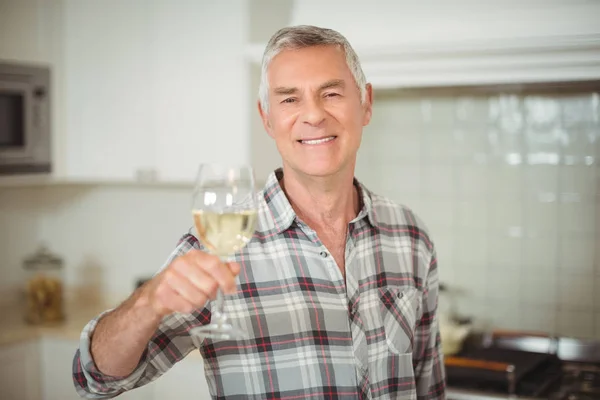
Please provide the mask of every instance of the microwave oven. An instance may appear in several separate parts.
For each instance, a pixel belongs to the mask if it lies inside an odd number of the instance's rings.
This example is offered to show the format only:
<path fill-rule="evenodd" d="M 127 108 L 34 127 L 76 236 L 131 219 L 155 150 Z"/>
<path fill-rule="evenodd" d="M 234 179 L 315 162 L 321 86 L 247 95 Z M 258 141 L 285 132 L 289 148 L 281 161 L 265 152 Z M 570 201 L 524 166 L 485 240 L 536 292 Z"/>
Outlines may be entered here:
<path fill-rule="evenodd" d="M 0 175 L 30 174 L 34 173 L 39 174 L 50 173 L 52 169 L 51 150 L 50 68 L 46 66 L 4 61 L 0 60 Z"/>

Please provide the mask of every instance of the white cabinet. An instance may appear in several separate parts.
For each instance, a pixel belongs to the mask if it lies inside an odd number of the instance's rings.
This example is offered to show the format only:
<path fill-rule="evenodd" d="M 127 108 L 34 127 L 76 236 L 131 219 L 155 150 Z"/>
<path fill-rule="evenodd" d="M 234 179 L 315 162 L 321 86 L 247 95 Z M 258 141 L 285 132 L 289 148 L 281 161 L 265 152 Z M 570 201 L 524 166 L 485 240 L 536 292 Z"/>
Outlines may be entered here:
<path fill-rule="evenodd" d="M 121 400 L 149 400 L 162 399 L 154 396 L 154 382 L 144 386 L 124 393 L 117 397 Z"/>
<path fill-rule="evenodd" d="M 60 32 L 55 29 L 54 23 L 60 12 L 59 1 L 34 0 L 22 1 L 8 1 L 0 1 L 0 59 L 15 60 L 36 63 L 49 63 L 54 61 L 60 40 Z"/>
<path fill-rule="evenodd" d="M 65 177 L 69 179 L 99 181 L 133 181 L 140 175 L 163 182 L 193 182 L 200 162 L 223 161 L 242 163 L 248 161 L 247 101 L 243 52 L 246 30 L 246 1 L 214 2 L 198 2 L 181 0 L 149 2 L 142 0 L 108 1 L 101 2 L 66 0 L 64 4 L 66 151 Z"/>
<path fill-rule="evenodd" d="M 72 376 L 72 363 L 75 352 L 79 344 L 78 341 L 46 337 L 38 341 L 34 341 L 13 345 L 0 347 L 0 399 L 5 400 L 80 400 L 73 383 Z M 154 382 L 122 394 L 118 399 L 129 400 L 155 400 L 170 398 L 197 400 L 207 400 L 211 399 L 204 375 L 204 368 L 202 359 L 197 355 L 191 355 L 181 361 Z"/>
<path fill-rule="evenodd" d="M 39 371 L 39 344 L 37 341 L 21 343 L 13 346 L 0 347 L 0 397 L 4 400 L 37 400 L 40 398 Z"/>
<path fill-rule="evenodd" d="M 129 400 L 146 400 L 171 398 L 197 400 L 210 399 L 204 376 L 204 372 L 202 359 L 198 357 L 188 357 L 177 364 L 165 374 L 153 382 L 120 395 L 118 399 Z M 41 340 L 41 384 L 43 396 L 42 400 L 79 400 L 80 398 L 75 391 L 71 375 L 73 357 L 79 344 L 77 341 L 45 338 Z"/>
<path fill-rule="evenodd" d="M 243 49 L 246 41 L 247 13 L 246 0 L 222 1 L 176 1 L 149 2 L 147 6 L 153 10 L 152 34 L 150 38 L 153 50 L 152 66 L 154 87 L 153 96 L 155 111 L 152 124 L 156 135 L 156 164 L 158 180 L 192 182 L 196 175 L 200 162 L 223 162 L 244 163 L 249 160 L 249 132 L 246 73 Z"/>
<path fill-rule="evenodd" d="M 133 182 L 140 179 L 170 183 L 192 183 L 201 162 L 221 162 L 244 163 L 249 161 L 249 120 L 247 76 L 244 48 L 248 34 L 248 0 L 232 0 L 227 2 L 178 0 L 164 1 L 128 0 L 88 1 L 74 0 L 44 0 L 12 1 L 0 1 L 0 58 L 49 63 L 52 69 L 53 81 L 52 98 L 54 177 L 62 181 L 83 182 Z"/>
<path fill-rule="evenodd" d="M 66 152 L 65 178 L 80 180 L 132 180 L 138 171 L 154 167 L 153 97 L 150 11 L 145 0 L 110 1 L 106 2 L 73 0 L 64 2 L 64 68 L 66 135 L 64 142 Z"/>
<path fill-rule="evenodd" d="M 173 367 L 165 374 L 156 380 L 153 393 L 156 400 L 170 398 L 186 400 L 210 400 L 211 398 L 205 378 L 203 361 L 199 356 L 191 355 L 181 361 Z"/>
<path fill-rule="evenodd" d="M 41 356 L 40 363 L 42 396 L 41 399 L 46 400 L 81 400 L 77 393 L 76 393 L 71 374 L 73 358 L 78 345 L 78 341 L 45 338 L 40 341 Z"/>
<path fill-rule="evenodd" d="M 50 93 L 51 99 L 52 139 L 53 168 L 57 176 L 61 174 L 64 168 L 64 155 L 66 151 L 63 145 L 64 126 L 63 59 L 63 0 L 0 0 L 0 60 L 18 63 L 39 64 L 50 67 L 51 71 Z M 19 181 L 14 177 L 9 177 L 1 176 L 0 182 Z"/>

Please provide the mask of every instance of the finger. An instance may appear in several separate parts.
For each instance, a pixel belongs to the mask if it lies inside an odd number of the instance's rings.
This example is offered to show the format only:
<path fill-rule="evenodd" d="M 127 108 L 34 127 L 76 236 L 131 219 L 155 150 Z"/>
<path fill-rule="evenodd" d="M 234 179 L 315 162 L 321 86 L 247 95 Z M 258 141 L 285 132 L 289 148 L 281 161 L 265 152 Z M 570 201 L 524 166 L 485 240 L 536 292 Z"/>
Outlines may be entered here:
<path fill-rule="evenodd" d="M 196 291 L 203 293 L 207 297 L 213 299 L 215 298 L 217 288 L 219 287 L 218 282 L 205 271 L 195 263 L 193 259 L 188 259 L 184 262 L 181 262 L 175 265 L 174 269 L 174 273 L 182 277 L 190 284 L 194 286 Z"/>
<path fill-rule="evenodd" d="M 206 293 L 200 288 L 194 284 L 185 276 L 178 273 L 178 272 L 174 270 L 166 276 L 167 282 L 170 287 L 188 301 L 198 307 L 203 307 L 205 304 L 210 293 Z"/>
<path fill-rule="evenodd" d="M 196 308 L 193 304 L 189 302 L 175 291 L 168 285 L 163 285 L 160 289 L 156 294 L 158 300 L 162 306 L 173 312 L 190 313 Z"/>
<path fill-rule="evenodd" d="M 188 253 L 190 257 L 197 259 L 198 262 L 202 264 L 206 263 L 221 262 L 218 257 L 198 250 L 193 250 Z M 241 265 L 237 262 L 228 262 L 224 264 L 229 267 L 229 268 L 233 275 L 237 276 L 241 270 Z"/>
<path fill-rule="evenodd" d="M 199 267 L 200 267 L 214 279 L 218 282 L 219 286 L 225 294 L 235 293 L 235 277 L 229 267 L 228 267 L 217 258 L 216 259 L 200 258 L 196 260 Z"/>
<path fill-rule="evenodd" d="M 236 276 L 240 273 L 241 269 L 241 267 L 239 263 L 235 262 L 231 262 L 227 263 L 228 266 L 233 275 Z"/>

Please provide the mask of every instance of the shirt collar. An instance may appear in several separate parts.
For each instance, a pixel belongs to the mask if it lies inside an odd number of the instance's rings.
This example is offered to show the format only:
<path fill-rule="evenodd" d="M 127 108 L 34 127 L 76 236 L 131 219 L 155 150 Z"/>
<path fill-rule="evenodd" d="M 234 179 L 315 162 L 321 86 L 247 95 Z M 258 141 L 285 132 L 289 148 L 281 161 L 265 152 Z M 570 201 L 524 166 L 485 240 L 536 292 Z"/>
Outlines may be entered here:
<path fill-rule="evenodd" d="M 280 233 L 288 229 L 296 220 L 297 216 L 280 184 L 283 174 L 283 170 L 279 168 L 269 174 L 261 195 L 264 199 L 267 213 L 266 218 L 268 220 L 264 230 L 274 231 Z M 362 206 L 361 210 L 357 216 L 352 222 L 357 222 L 366 217 L 373 227 L 377 227 L 377 222 L 372 200 L 371 195 L 367 188 L 354 177 L 354 184 L 359 190 L 359 194 L 362 199 Z"/>

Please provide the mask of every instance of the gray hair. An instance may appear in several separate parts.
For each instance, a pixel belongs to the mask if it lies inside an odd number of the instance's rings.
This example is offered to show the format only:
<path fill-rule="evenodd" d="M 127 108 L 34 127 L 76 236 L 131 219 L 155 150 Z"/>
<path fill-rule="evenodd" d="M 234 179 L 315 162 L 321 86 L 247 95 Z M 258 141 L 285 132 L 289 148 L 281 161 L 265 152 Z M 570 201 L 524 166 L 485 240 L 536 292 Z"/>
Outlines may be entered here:
<path fill-rule="evenodd" d="M 356 84 L 360 92 L 361 102 L 364 103 L 366 96 L 366 79 L 358 57 L 354 50 L 346 38 L 335 30 L 307 25 L 300 25 L 298 26 L 286 27 L 279 30 L 272 36 L 267 45 L 262 58 L 261 77 L 258 96 L 260 101 L 261 106 L 266 113 L 269 109 L 269 103 L 268 96 L 269 88 L 267 76 L 268 67 L 273 58 L 282 51 L 286 49 L 300 49 L 315 46 L 328 45 L 333 46 L 337 46 L 344 51 L 346 62 L 354 78 Z"/>

